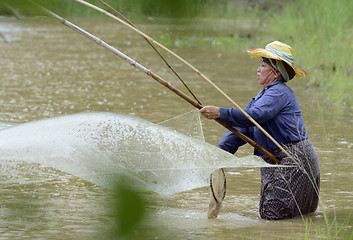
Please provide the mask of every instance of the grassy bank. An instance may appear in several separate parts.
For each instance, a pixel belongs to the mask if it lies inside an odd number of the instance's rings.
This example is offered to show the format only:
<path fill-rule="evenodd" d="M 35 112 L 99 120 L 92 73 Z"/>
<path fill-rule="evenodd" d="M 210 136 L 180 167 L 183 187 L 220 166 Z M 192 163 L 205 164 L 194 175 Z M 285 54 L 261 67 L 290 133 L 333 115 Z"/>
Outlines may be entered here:
<path fill-rule="evenodd" d="M 353 2 L 349 0 L 332 1 L 328 0 L 299 0 L 284 4 L 280 11 L 275 11 L 269 10 L 262 16 L 263 26 L 255 25 L 255 30 L 256 36 L 248 41 L 256 43 L 252 46 L 260 46 L 266 43 L 277 39 L 287 43 L 295 49 L 294 55 L 296 60 L 297 66 L 306 69 L 311 86 L 320 87 L 327 94 L 327 100 L 340 104 L 353 105 L 353 61 L 351 55 L 353 51 Z"/>
<path fill-rule="evenodd" d="M 339 104 L 347 104 L 351 106 L 353 103 L 353 61 L 351 55 L 353 51 L 353 2 L 349 0 L 332 1 L 328 0 L 298 0 L 285 3 L 280 7 L 267 8 L 259 7 L 236 8 L 231 12 L 236 13 L 228 19 L 231 19 L 229 27 L 233 32 L 226 31 L 219 34 L 215 40 L 211 45 L 215 47 L 234 48 L 243 50 L 249 47 L 264 47 L 265 44 L 276 39 L 287 43 L 292 46 L 295 50 L 294 56 L 298 67 L 304 68 L 308 74 L 307 76 L 310 82 L 310 86 L 322 88 L 325 93 L 327 100 Z"/>
<path fill-rule="evenodd" d="M 288 42 L 294 46 L 296 51 L 296 58 L 308 72 L 308 77 L 313 85 L 322 86 L 327 93 L 329 99 L 339 103 L 347 103 L 351 105 L 353 102 L 353 61 L 351 55 L 353 51 L 353 2 L 349 0 L 332 1 L 328 0 L 301 0 L 296 2 L 285 5 L 282 12 L 274 17 L 269 18 L 269 22 L 268 26 L 270 35 L 266 33 L 267 37 L 273 36 L 277 39 Z"/>

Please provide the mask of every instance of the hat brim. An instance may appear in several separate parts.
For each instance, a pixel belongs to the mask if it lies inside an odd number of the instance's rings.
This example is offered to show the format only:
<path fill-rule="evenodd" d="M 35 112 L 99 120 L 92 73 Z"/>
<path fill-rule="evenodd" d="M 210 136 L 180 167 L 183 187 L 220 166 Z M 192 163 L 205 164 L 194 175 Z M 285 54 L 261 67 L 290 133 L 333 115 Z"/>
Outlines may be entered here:
<path fill-rule="evenodd" d="M 297 68 L 293 67 L 291 63 L 286 60 L 287 59 L 282 58 L 273 52 L 266 49 L 260 48 L 256 48 L 254 49 L 248 49 L 247 52 L 250 56 L 256 59 L 260 59 L 262 57 L 279 60 L 282 61 L 286 62 L 294 71 L 296 76 L 303 79 L 306 77 L 306 73 L 304 70 Z"/>

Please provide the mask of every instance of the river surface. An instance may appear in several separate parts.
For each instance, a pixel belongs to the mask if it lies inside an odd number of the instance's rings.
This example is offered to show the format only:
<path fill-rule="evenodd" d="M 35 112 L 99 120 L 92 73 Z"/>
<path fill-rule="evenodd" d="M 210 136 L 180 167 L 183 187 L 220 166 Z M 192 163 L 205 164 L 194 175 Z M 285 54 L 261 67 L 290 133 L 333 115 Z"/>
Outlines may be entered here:
<path fill-rule="evenodd" d="M 193 107 L 143 73 L 137 70 L 100 46 L 52 19 L 46 18 L 22 19 L 0 18 L 0 31 L 4 37 L 0 41 L 0 121 L 3 127 L 84 112 L 107 112 L 132 115 L 154 123 L 159 123 L 191 111 Z M 347 232 L 352 232 L 353 220 L 353 167 L 351 160 L 353 141 L 353 113 L 350 107 L 331 104 L 326 100 L 324 91 L 307 88 L 311 76 L 309 71 L 307 80 L 295 79 L 288 84 L 296 94 L 302 110 L 309 136 L 319 154 L 321 170 L 321 191 L 320 206 L 314 214 L 289 220 L 272 222 L 260 219 L 258 212 L 260 185 L 259 168 L 226 168 L 227 182 L 227 193 L 219 218 L 208 221 L 207 214 L 209 197 L 208 188 L 204 187 L 165 196 L 146 194 L 152 203 L 150 207 L 151 213 L 138 229 L 146 239 L 303 239 L 306 233 L 310 236 L 331 237 L 338 233 L 341 238 Z M 38 164 L 7 164 L 0 162 L 1 169 L 0 210 L 0 239 L 113 239 L 112 234 L 113 221 L 109 206 L 113 194 L 110 190 L 74 175 Z M 212 80 L 242 107 L 261 90 L 256 79 L 257 61 L 249 58 L 245 52 L 240 53 L 230 50 L 186 48 L 172 48 L 175 52 L 192 64 Z M 74 19 L 73 22 L 106 41 L 169 81 L 174 86 L 185 92 L 183 85 L 172 75 L 164 64 L 140 36 L 120 24 L 108 20 Z M 213 88 L 196 74 L 169 55 L 164 53 L 168 61 L 183 78 L 204 105 L 233 106 Z M 165 24 L 152 21 L 138 26 L 150 35 L 166 34 L 179 31 L 184 40 L 193 41 L 191 33 L 195 24 Z M 201 119 L 206 142 L 215 145 L 226 130 L 214 122 Z M 251 155 L 252 148 L 244 145 L 236 155 L 240 157 Z M 265 42 L 259 41 L 259 47 L 265 46 Z M 208 42 L 213 36 L 203 39 Z"/>

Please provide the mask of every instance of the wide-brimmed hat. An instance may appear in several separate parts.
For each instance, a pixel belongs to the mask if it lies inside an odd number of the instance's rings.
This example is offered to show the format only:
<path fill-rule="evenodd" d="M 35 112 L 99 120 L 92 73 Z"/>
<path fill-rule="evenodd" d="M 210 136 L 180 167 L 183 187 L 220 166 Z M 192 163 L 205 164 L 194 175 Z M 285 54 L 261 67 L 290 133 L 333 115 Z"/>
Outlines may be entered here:
<path fill-rule="evenodd" d="M 294 67 L 294 61 L 293 54 L 294 50 L 288 45 L 279 41 L 275 41 L 266 45 L 265 49 L 261 48 L 248 49 L 247 52 L 249 55 L 257 59 L 260 59 L 261 57 L 278 60 L 285 62 L 288 66 L 294 70 L 296 76 L 300 78 L 305 78 L 306 74 L 304 70 L 297 68 Z"/>

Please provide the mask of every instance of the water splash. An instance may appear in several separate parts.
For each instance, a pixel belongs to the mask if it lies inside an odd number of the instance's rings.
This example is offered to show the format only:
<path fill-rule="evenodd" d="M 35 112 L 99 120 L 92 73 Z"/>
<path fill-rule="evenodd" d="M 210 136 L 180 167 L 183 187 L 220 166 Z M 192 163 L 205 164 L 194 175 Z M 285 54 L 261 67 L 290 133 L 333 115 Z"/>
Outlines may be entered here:
<path fill-rule="evenodd" d="M 128 176 L 135 179 L 140 188 L 162 194 L 170 194 L 206 186 L 209 175 L 213 170 L 223 167 L 254 167 L 269 166 L 257 157 L 238 158 L 214 146 L 165 127 L 157 125 L 136 117 L 112 113 L 82 113 L 30 122 L 17 125 L 0 125 L 4 128 L 0 131 L 0 161 L 2 169 L 8 162 L 26 162 L 39 164 L 46 167 L 51 167 L 74 175 L 104 187 L 110 187 L 113 180 L 116 181 L 117 176 Z"/>

